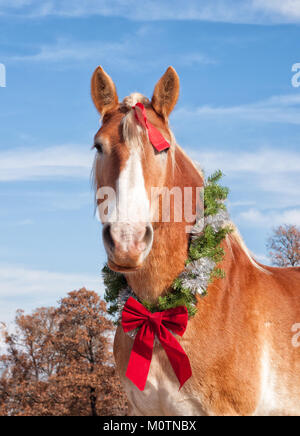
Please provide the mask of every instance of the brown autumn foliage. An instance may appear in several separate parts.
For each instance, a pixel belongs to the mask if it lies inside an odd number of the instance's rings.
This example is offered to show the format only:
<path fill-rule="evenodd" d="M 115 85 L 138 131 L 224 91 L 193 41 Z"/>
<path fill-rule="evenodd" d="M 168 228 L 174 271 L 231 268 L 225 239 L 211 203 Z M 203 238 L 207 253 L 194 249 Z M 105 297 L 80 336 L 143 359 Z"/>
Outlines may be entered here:
<path fill-rule="evenodd" d="M 0 381 L 0 415 L 21 416 L 37 416 L 44 415 L 57 416 L 66 415 L 70 416 L 87 415 L 97 416 L 104 415 L 126 415 L 126 400 L 114 368 L 111 350 L 111 341 L 113 333 L 113 324 L 106 316 L 106 305 L 95 292 L 84 289 L 78 291 L 70 292 L 67 297 L 61 300 L 58 308 L 39 308 L 30 315 L 25 315 L 22 310 L 17 312 L 15 333 L 9 334 L 4 325 L 3 332 L 7 348 L 5 355 L 0 356 L 0 362 L 2 370 Z"/>
<path fill-rule="evenodd" d="M 300 229 L 293 225 L 283 225 L 273 230 L 273 235 L 269 239 L 266 247 L 270 250 L 269 254 L 271 258 L 272 262 L 275 266 L 284 267 L 291 267 L 300 266 Z"/>

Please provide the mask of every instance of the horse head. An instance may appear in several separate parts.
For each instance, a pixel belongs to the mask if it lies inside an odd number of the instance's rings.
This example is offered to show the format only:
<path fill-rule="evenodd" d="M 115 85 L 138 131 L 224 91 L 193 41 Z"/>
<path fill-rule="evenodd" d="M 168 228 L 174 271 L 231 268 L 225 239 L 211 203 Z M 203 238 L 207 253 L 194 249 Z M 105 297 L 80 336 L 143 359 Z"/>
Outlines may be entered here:
<path fill-rule="evenodd" d="M 136 271 L 141 268 L 152 247 L 155 227 L 154 216 L 157 212 L 157 202 L 153 201 L 153 187 L 160 188 L 169 186 L 172 172 L 174 168 L 174 161 L 175 139 L 169 127 L 168 117 L 176 104 L 179 94 L 179 79 L 175 70 L 170 66 L 156 85 L 151 101 L 139 93 L 132 94 L 120 103 L 115 86 L 109 75 L 99 66 L 94 72 L 91 83 L 91 91 L 93 101 L 102 118 L 102 125 L 95 136 L 94 145 L 97 151 L 94 167 L 96 188 L 100 195 L 96 195 L 103 227 L 103 241 L 108 257 L 108 263 L 111 269 L 122 272 Z M 170 146 L 159 152 L 150 141 L 148 125 Z"/>

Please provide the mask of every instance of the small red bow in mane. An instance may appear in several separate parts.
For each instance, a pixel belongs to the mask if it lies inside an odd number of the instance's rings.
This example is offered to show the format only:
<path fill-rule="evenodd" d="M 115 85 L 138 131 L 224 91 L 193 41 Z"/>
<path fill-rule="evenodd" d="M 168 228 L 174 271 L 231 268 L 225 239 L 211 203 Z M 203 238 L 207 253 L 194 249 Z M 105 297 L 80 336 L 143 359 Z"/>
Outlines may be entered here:
<path fill-rule="evenodd" d="M 191 377 L 192 373 L 189 360 L 184 350 L 169 330 L 181 336 L 185 333 L 188 320 L 188 313 L 186 307 L 182 306 L 170 309 L 160 312 L 151 313 L 141 304 L 130 296 L 125 305 L 122 314 L 122 326 L 125 333 L 138 328 L 139 329 L 135 338 L 128 365 L 126 375 L 138 388 L 139 390 L 143 391 L 145 387 L 152 357 L 154 341 L 156 335 L 167 355 L 173 369 L 180 383 L 180 388 Z"/>
<path fill-rule="evenodd" d="M 141 103 L 137 103 L 133 108 L 135 111 L 135 116 L 138 121 L 147 129 L 150 142 L 155 148 L 158 152 L 160 152 L 170 147 L 170 145 L 165 139 L 158 129 L 157 129 L 148 121 L 145 108 L 143 104 Z M 139 108 L 138 110 L 136 109 Z"/>

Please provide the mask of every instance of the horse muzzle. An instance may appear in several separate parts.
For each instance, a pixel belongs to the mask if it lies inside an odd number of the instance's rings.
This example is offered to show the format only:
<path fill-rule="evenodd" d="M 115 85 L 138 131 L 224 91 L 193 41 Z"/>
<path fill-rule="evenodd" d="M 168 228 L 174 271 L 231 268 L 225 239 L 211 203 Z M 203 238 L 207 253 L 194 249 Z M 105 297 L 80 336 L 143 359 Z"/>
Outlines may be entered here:
<path fill-rule="evenodd" d="M 119 272 L 126 272 L 135 271 L 141 268 L 151 249 L 153 241 L 153 229 L 151 224 L 143 223 L 115 222 L 117 223 L 106 223 L 103 227 L 103 241 L 108 257 L 108 266 L 113 270 Z"/>

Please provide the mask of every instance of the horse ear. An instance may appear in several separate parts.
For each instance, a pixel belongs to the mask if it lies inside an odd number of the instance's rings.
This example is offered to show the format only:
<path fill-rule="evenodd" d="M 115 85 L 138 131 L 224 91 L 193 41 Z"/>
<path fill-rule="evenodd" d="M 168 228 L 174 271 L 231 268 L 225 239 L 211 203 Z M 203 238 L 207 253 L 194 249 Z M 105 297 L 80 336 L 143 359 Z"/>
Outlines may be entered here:
<path fill-rule="evenodd" d="M 151 102 L 153 107 L 157 113 L 165 118 L 167 118 L 174 108 L 177 102 L 179 95 L 179 91 L 180 85 L 179 78 L 174 68 L 170 66 L 165 73 L 156 84 Z"/>
<path fill-rule="evenodd" d="M 115 85 L 110 76 L 100 66 L 96 68 L 93 74 L 91 82 L 91 93 L 93 101 L 97 109 L 101 115 L 103 117 L 107 112 L 112 110 L 118 106 L 118 98 Z"/>

